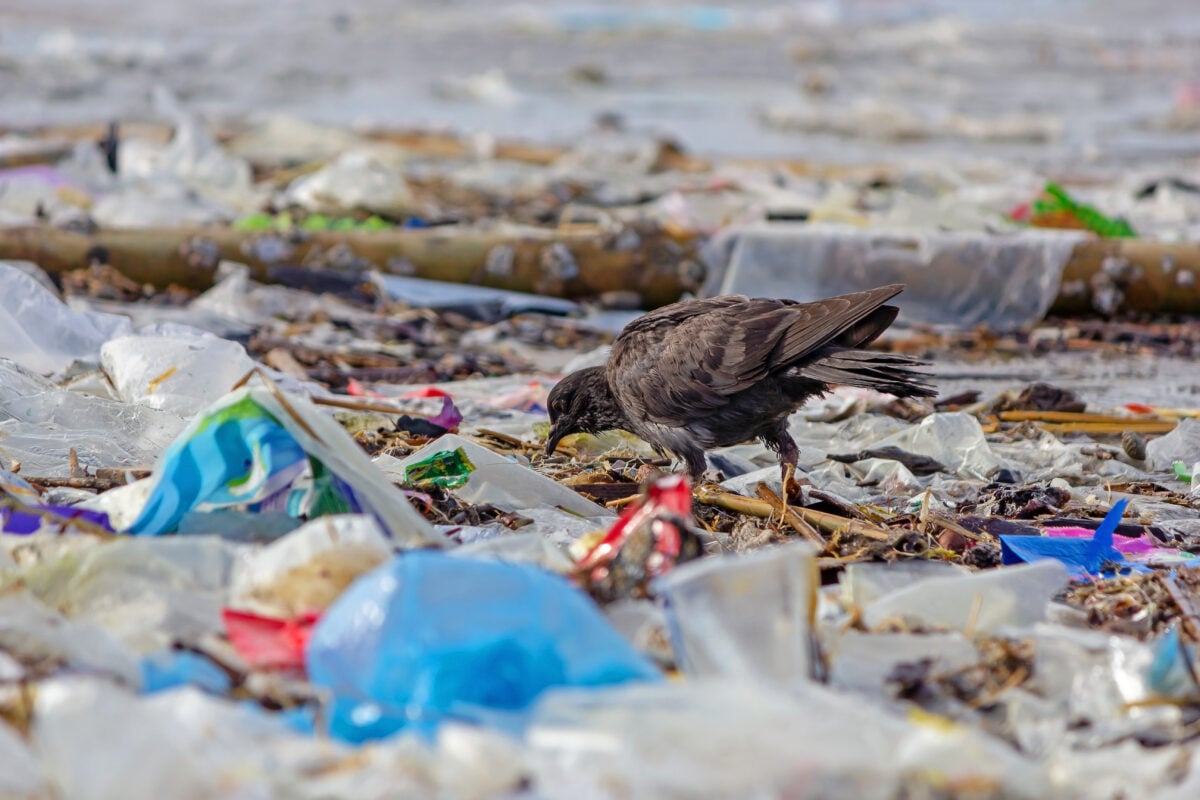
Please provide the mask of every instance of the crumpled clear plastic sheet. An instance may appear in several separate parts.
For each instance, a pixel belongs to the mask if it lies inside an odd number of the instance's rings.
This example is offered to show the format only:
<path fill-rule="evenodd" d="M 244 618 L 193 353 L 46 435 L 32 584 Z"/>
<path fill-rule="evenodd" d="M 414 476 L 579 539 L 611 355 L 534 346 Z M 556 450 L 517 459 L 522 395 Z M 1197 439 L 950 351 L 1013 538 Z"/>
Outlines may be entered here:
<path fill-rule="evenodd" d="M 894 592 L 914 585 L 924 580 L 933 578 L 971 575 L 970 571 L 964 566 L 935 560 L 916 559 L 909 561 L 853 563 L 846 566 L 839 583 L 840 600 L 848 607 L 864 608 L 877 600 Z"/>
<path fill-rule="evenodd" d="M 1002 569 L 969 574 L 930 578 L 887 594 L 868 604 L 862 611 L 864 625 L 873 629 L 894 618 L 910 624 L 941 627 L 968 633 L 998 632 L 1004 628 L 1028 626 L 1045 618 L 1046 608 L 1052 597 L 1067 583 L 1068 573 L 1064 565 L 1056 561 L 1047 560 L 1025 565 L 1008 566 Z"/>
<path fill-rule="evenodd" d="M 682 682 L 589 691 L 555 690 L 542 698 L 526 737 L 537 790 L 553 797 L 611 796 L 701 798 L 789 797 L 804 798 L 839 797 L 891 798 L 907 780 L 915 786 L 960 784 L 986 788 L 1008 797 L 1043 797 L 1050 787 L 1042 768 L 986 734 L 940 719 L 934 724 L 913 723 L 853 696 L 810 683 L 797 685 L 787 692 L 762 684 L 728 679 L 696 678 Z"/>
<path fill-rule="evenodd" d="M 91 220 L 107 229 L 136 229 L 148 227 L 200 226 L 231 221 L 236 214 L 225 206 L 207 199 L 185 184 L 169 178 L 156 180 L 140 180 L 123 184 L 98 199 L 89 212 Z"/>
<path fill-rule="evenodd" d="M 407 728 L 432 733 L 443 720 L 459 719 L 518 729 L 523 712 L 547 688 L 562 685 L 595 687 L 631 681 L 657 681 L 660 672 L 613 629 L 589 598 L 561 577 L 523 563 L 462 558 L 427 550 L 410 550 L 356 581 L 329 609 L 316 626 L 305 655 L 310 681 L 333 692 L 334 699 L 329 731 L 338 738 L 353 742 L 379 738 Z"/>
<path fill-rule="evenodd" d="M 891 302 L 901 308 L 900 320 L 967 328 L 985 324 L 997 330 L 1020 328 L 1043 318 L 1060 290 L 1060 277 L 1074 247 L 1087 235 L 1069 231 L 1027 230 L 1011 235 L 919 230 L 888 231 L 826 224 L 763 223 L 724 229 L 709 241 L 703 253 L 709 269 L 704 294 L 743 294 L 811 300 L 893 283 L 905 283 L 905 291 Z"/>
<path fill-rule="evenodd" d="M 1142 704 L 1156 695 L 1149 683 L 1155 656 L 1152 647 L 1135 639 L 1048 622 L 1036 624 L 1024 633 L 1034 643 L 1034 668 L 1028 689 L 1038 693 L 1052 704 L 1050 714 L 1063 722 L 1062 741 L 1085 749 L 1113 744 L 1127 736 L 1152 729 L 1156 724 L 1173 725 L 1180 721 L 1180 708 L 1169 704 Z"/>
<path fill-rule="evenodd" d="M 297 319 L 322 313 L 332 316 L 345 313 L 337 297 L 323 296 L 283 286 L 259 284 L 251 280 L 249 266 L 237 262 L 223 261 L 218 264 L 216 284 L 189 302 L 187 309 L 192 314 L 208 313 L 255 327 L 263 324 L 275 317 L 293 318 Z M 372 315 L 367 314 L 367 319 L 373 319 Z"/>
<path fill-rule="evenodd" d="M 954 632 L 942 634 L 868 633 L 848 631 L 836 638 L 826 654 L 829 659 L 829 685 L 835 688 L 855 691 L 879 700 L 892 699 L 895 695 L 886 685 L 900 665 L 929 662 L 932 672 L 948 674 L 975 664 L 979 661 L 978 651 L 964 635 Z"/>
<path fill-rule="evenodd" d="M 153 539 L 125 539 L 72 550 L 53 558 L 47 558 L 12 575 L 10 580 L 27 588 L 35 597 L 75 621 L 93 623 L 130 649 L 142 655 L 170 647 L 174 643 L 194 643 L 222 628 L 219 614 L 230 579 L 236 554 L 233 547 L 216 536 Z"/>
<path fill-rule="evenodd" d="M 170 333 L 155 335 L 117 337 L 108 341 L 101 347 L 101 366 L 116 390 L 117 398 L 127 403 L 142 405 L 171 412 L 185 418 L 198 413 L 227 393 L 253 370 L 259 369 L 284 390 L 295 392 L 302 389 L 311 394 L 328 394 L 322 388 L 260 365 L 248 356 L 243 345 L 208 334 L 197 335 Z"/>
<path fill-rule="evenodd" d="M 46 375 L 60 374 L 76 361 L 98 363 L 100 347 L 111 338 L 133 333 L 129 319 L 115 315 L 75 310 L 65 304 L 39 280 L 13 263 L 0 261 L 0 341 L 4 341 L 3 356 L 31 370 Z"/>
<path fill-rule="evenodd" d="M 989 481 L 996 471 L 1010 466 L 994 454 L 977 419 L 966 412 L 944 412 L 928 415 L 918 423 L 882 440 L 872 443 L 872 447 L 894 446 L 913 454 L 927 456 L 937 461 L 949 471 L 962 477 Z"/>
<path fill-rule="evenodd" d="M 64 390 L 8 360 L 0 359 L 0 457 L 9 467 L 13 461 L 21 462 L 23 474 L 42 477 L 67 477 L 69 450 L 75 450 L 80 463 L 92 468 L 105 467 L 141 468 L 153 463 L 184 427 L 187 420 L 172 413 Z"/>
<path fill-rule="evenodd" d="M 166 185 L 177 181 L 205 198 L 235 210 L 252 209 L 261 194 L 252 185 L 252 171 L 248 162 L 229 154 L 215 139 L 196 114 L 187 108 L 163 85 L 154 89 L 153 100 L 158 111 L 173 120 L 174 133 L 167 145 L 157 145 L 135 138 L 123 141 L 118 165 L 121 182 L 143 181 L 149 185 Z"/>
<path fill-rule="evenodd" d="M 526 527 L 516 533 L 500 525 L 474 527 L 469 531 L 463 527 L 455 529 L 455 537 L 464 543 L 448 551 L 458 557 L 481 559 L 488 558 L 534 564 L 552 572 L 567 575 L 574 571 L 575 563 L 567 554 L 567 542 L 557 542 L 547 535 L 547 531 L 536 522 L 531 526 L 534 530 L 526 532 Z M 587 534 L 603 527 L 599 524 L 588 524 Z"/>
<path fill-rule="evenodd" d="M 431 743 L 404 736 L 354 748 L 292 728 L 282 714 L 268 714 L 255 706 L 214 697 L 190 687 L 171 689 L 147 696 L 137 696 L 105 682 L 86 677 L 69 677 L 46 682 L 37 694 L 28 765 L 35 765 L 60 796 L 88 800 L 158 800 L 165 797 L 194 798 L 228 797 L 247 798 L 286 797 L 310 800 L 333 797 L 391 798 L 406 800 L 443 796 L 475 800 L 504 795 L 518 789 L 523 773 L 518 747 L 498 733 L 448 724 Z M 12 775 L 28 777 L 27 770 Z"/>
<path fill-rule="evenodd" d="M 44 770 L 66 796 L 88 800 L 107 800 L 162 797 L 269 796 L 285 787 L 274 785 L 305 763 L 314 766 L 335 762 L 337 752 L 329 744 L 292 732 L 282 723 L 252 709 L 187 688 L 164 691 L 143 698 L 89 677 L 69 677 L 45 683 L 38 691 L 31 742 Z"/>
<path fill-rule="evenodd" d="M 86 620 L 69 619 L 38 599 L 30 592 L 17 589 L 0 596 L 0 648 L 24 663 L 59 662 L 75 670 L 103 676 L 135 689 L 140 686 L 141 674 L 137 657 L 134 652 L 97 624 Z"/>
<path fill-rule="evenodd" d="M 226 146 L 229 153 L 252 163 L 283 167 L 328 160 L 365 143 L 362 138 L 343 128 L 321 125 L 296 117 L 279 114 L 270 114 L 258 124 L 233 138 Z"/>
<path fill-rule="evenodd" d="M 1020 439 L 1012 442 L 989 442 L 990 451 L 1004 463 L 1016 469 L 1024 483 L 1039 483 L 1060 477 L 1075 484 L 1093 484 L 1106 480 L 1146 480 L 1150 476 L 1146 470 L 1117 459 L 1096 458 L 1096 443 L 1089 441 L 1063 441 L 1047 431 L 1029 430 Z M 1147 444 L 1152 445 L 1156 439 Z"/>
<path fill-rule="evenodd" d="M 683 671 L 694 676 L 748 676 L 783 683 L 804 679 L 812 675 L 811 622 L 815 611 L 818 574 L 812 544 L 800 541 L 735 556 L 715 556 L 681 564 L 654 581 L 654 591 L 664 601 L 674 650 Z"/>

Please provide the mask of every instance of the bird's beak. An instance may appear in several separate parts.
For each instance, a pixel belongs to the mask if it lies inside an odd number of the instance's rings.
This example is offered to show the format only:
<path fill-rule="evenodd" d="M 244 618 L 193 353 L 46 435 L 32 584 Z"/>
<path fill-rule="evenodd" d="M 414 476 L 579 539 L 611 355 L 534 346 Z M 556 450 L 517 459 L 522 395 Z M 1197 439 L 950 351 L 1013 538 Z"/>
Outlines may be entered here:
<path fill-rule="evenodd" d="M 551 428 L 548 434 L 545 447 L 545 455 L 552 455 L 555 451 L 560 441 L 566 434 L 561 425 L 555 423 Z"/>

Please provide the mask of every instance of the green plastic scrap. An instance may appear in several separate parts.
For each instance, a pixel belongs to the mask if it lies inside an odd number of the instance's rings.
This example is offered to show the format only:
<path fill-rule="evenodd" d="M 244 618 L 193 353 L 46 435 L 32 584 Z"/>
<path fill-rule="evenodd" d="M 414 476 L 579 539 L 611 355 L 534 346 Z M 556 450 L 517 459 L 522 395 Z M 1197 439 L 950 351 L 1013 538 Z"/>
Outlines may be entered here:
<path fill-rule="evenodd" d="M 313 213 L 306 216 L 298 223 L 290 212 L 284 211 L 277 214 L 257 213 L 244 216 L 234 222 L 233 227 L 238 230 L 257 232 L 277 231 L 286 232 L 298 227 L 303 230 L 312 232 L 323 231 L 379 231 L 394 228 L 395 224 L 374 215 L 360 221 L 352 217 L 332 217 L 322 214 Z"/>
<path fill-rule="evenodd" d="M 414 489 L 426 489 L 437 487 L 452 489 L 460 487 L 466 483 L 475 468 L 462 447 L 451 450 L 440 451 L 421 461 L 408 466 L 405 471 L 405 484 Z"/>
<path fill-rule="evenodd" d="M 268 214 L 264 213 L 255 213 L 240 218 L 234 222 L 233 227 L 238 230 L 251 231 L 267 231 L 272 230 L 275 226 L 275 218 Z"/>
<path fill-rule="evenodd" d="M 1192 480 L 1192 475 L 1188 473 L 1188 467 L 1183 461 L 1175 461 L 1172 465 L 1173 472 L 1177 480 L 1190 483 Z"/>
<path fill-rule="evenodd" d="M 1067 212 L 1081 222 L 1088 230 L 1107 238 L 1133 238 L 1137 236 L 1136 231 L 1125 220 L 1108 217 L 1093 207 L 1080 203 L 1070 196 L 1063 188 L 1052 182 L 1047 182 L 1043 191 L 1050 199 L 1039 198 L 1034 202 L 1033 209 L 1036 214 L 1052 214 L 1058 212 Z"/>

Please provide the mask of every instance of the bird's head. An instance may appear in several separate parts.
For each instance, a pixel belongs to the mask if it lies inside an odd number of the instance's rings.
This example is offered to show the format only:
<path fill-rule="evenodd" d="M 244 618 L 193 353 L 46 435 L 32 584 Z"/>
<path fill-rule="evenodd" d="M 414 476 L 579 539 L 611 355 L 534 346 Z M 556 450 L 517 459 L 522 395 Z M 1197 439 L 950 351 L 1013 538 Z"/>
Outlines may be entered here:
<path fill-rule="evenodd" d="M 577 432 L 596 433 L 623 426 L 624 417 L 611 393 L 602 367 L 592 367 L 574 372 L 563 378 L 549 393 L 548 406 L 551 428 L 547 438 L 545 450 L 547 455 L 552 454 L 563 437 Z"/>

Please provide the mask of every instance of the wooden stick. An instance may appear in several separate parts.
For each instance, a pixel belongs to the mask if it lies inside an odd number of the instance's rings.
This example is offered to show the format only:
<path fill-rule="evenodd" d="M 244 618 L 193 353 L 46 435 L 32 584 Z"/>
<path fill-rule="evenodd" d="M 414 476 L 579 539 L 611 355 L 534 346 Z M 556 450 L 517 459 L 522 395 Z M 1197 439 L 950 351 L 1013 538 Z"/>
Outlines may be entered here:
<path fill-rule="evenodd" d="M 314 404 L 351 410 L 378 413 L 392 415 L 401 415 L 426 419 L 430 419 L 437 415 L 416 412 L 403 409 L 381 403 L 377 403 L 347 399 L 314 396 L 310 398 Z"/>
<path fill-rule="evenodd" d="M 840 533 L 848 533 L 880 541 L 887 541 L 892 537 L 889 532 L 858 520 L 850 519 L 833 514 L 797 506 L 789 506 L 799 517 L 820 531 L 832 535 Z M 698 502 L 761 518 L 768 518 L 778 510 L 769 501 L 746 497 L 722 490 L 716 485 L 707 484 L 696 488 L 694 496 Z"/>
<path fill-rule="evenodd" d="M 1118 435 L 1128 431 L 1132 431 L 1140 433 L 1163 434 L 1171 432 L 1177 426 L 1177 422 L 1171 421 L 1147 420 L 1143 421 L 1129 420 L 1121 423 L 1091 422 L 1067 423 L 1034 423 L 1040 428 L 1053 434 L 1070 433 L 1107 434 Z"/>
<path fill-rule="evenodd" d="M 1013 410 L 998 412 L 999 419 L 1006 422 L 1037 421 L 1051 423 L 1100 423 L 1117 424 L 1155 422 L 1165 422 L 1167 421 L 1144 416 L 1134 417 L 1092 413 L 1053 411 L 1049 410 Z"/>
<path fill-rule="evenodd" d="M 828 542 L 809 524 L 797 515 L 795 511 L 789 506 L 764 483 L 760 483 L 756 490 L 760 497 L 768 502 L 781 511 L 782 518 L 801 536 L 819 547 L 821 552 L 828 546 Z"/>

